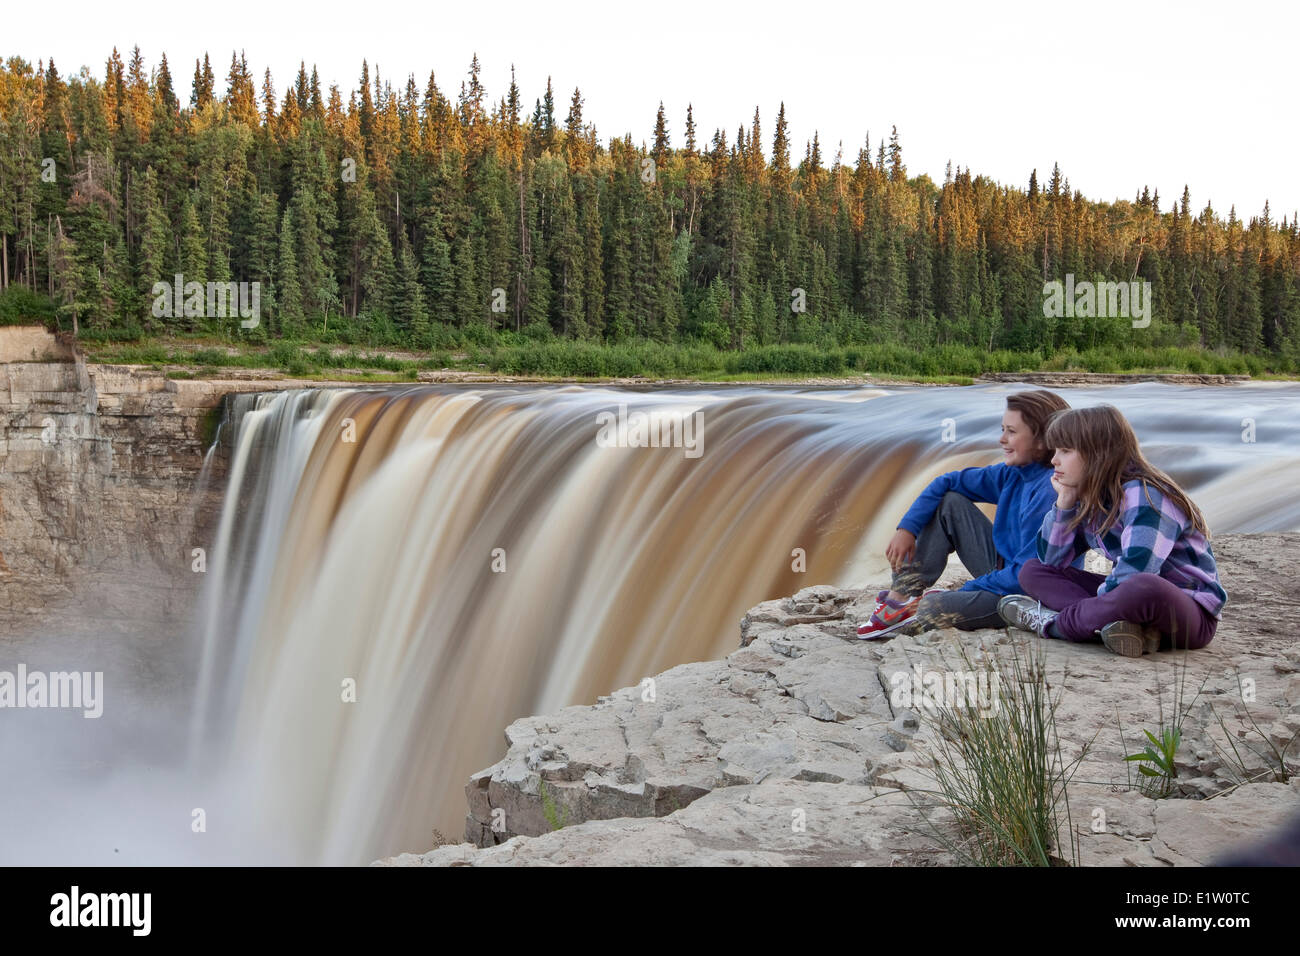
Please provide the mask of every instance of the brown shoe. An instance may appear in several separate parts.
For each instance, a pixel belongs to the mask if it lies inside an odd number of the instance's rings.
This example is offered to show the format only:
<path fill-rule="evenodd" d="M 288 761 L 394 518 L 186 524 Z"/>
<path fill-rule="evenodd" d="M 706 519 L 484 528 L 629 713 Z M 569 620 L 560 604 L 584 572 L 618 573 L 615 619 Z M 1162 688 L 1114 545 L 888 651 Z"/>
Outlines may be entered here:
<path fill-rule="evenodd" d="M 1114 653 L 1127 657 L 1139 658 L 1146 653 L 1155 653 L 1160 649 L 1161 635 L 1156 628 L 1125 621 L 1117 621 L 1103 627 L 1100 632 L 1103 644 Z"/>

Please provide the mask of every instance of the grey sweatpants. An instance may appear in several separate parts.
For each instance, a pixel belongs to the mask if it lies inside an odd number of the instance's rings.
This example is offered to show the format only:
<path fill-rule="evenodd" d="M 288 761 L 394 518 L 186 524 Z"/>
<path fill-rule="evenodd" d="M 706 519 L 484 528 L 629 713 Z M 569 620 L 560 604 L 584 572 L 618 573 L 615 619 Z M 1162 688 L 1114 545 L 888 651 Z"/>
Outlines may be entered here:
<path fill-rule="evenodd" d="M 992 537 L 992 524 L 970 499 L 956 492 L 948 492 L 943 497 L 932 520 L 922 529 L 916 543 L 916 552 L 912 562 L 900 568 L 893 576 L 891 589 L 910 596 L 916 596 L 935 583 L 945 570 L 950 554 L 955 551 L 964 566 L 975 578 L 1002 567 Z M 919 604 L 916 616 L 900 632 L 915 633 L 940 627 L 954 627 L 964 630 L 1006 627 L 997 610 L 997 605 L 1002 596 L 988 591 L 948 591 L 927 596 Z"/>

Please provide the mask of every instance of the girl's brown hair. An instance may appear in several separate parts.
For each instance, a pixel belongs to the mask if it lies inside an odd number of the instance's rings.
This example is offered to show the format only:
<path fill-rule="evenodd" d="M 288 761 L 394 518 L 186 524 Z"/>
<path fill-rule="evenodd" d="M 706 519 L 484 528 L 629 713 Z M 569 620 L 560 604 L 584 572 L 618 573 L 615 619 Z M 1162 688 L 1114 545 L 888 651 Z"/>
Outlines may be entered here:
<path fill-rule="evenodd" d="M 1053 454 L 1053 448 L 1045 440 L 1045 432 L 1049 421 L 1054 413 L 1069 408 L 1068 404 L 1059 396 L 1047 390 L 1031 390 L 1017 393 L 1007 396 L 1007 410 L 1018 412 L 1030 430 L 1035 440 L 1035 460 L 1040 464 L 1049 465 Z"/>
<path fill-rule="evenodd" d="M 1152 503 L 1147 485 L 1154 485 L 1187 516 L 1195 528 L 1209 539 L 1208 527 L 1201 512 L 1171 477 L 1145 459 L 1133 429 L 1118 409 L 1107 404 L 1063 411 L 1053 415 L 1046 430 L 1045 440 L 1053 449 L 1069 449 L 1079 452 L 1085 469 L 1078 490 L 1079 513 L 1069 524 L 1070 531 L 1087 522 L 1098 528 L 1098 534 L 1103 534 L 1113 526 L 1120 516 L 1124 483 L 1135 479 L 1143 481 L 1148 503 Z"/>

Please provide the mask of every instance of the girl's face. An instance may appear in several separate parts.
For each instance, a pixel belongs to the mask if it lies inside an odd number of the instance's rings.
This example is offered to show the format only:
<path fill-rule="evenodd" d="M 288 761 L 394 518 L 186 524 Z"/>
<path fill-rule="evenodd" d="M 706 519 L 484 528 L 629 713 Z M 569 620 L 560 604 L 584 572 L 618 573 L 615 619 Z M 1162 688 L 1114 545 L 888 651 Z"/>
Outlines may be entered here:
<path fill-rule="evenodd" d="M 1054 477 L 1064 486 L 1078 488 L 1082 481 L 1085 465 L 1082 455 L 1076 449 L 1062 448 L 1056 448 L 1052 460 L 1052 464 L 1054 471 Z"/>
<path fill-rule="evenodd" d="M 1036 439 L 1018 411 L 1008 409 L 1003 415 L 1001 437 L 999 443 L 1003 450 L 1005 463 L 1014 466 L 1029 464 L 1036 460 Z"/>

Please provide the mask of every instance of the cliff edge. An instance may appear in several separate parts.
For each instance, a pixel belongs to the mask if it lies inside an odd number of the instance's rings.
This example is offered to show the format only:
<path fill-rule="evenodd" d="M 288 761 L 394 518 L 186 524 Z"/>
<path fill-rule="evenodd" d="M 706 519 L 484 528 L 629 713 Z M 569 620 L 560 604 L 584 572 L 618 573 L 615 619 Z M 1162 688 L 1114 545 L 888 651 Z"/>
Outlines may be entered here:
<path fill-rule="evenodd" d="M 380 865 L 534 865 L 567 864 L 933 865 L 959 862 L 933 831 L 951 831 L 952 817 L 935 798 L 936 722 L 926 714 L 919 690 L 930 675 L 946 676 L 1033 650 L 1040 652 L 1052 698 L 1060 697 L 1054 722 L 1066 763 L 1083 754 L 1066 792 L 1079 865 L 1206 865 L 1269 836 L 1300 811 L 1300 613 L 1283 570 L 1300 564 L 1300 533 L 1216 535 L 1213 544 L 1230 601 L 1215 639 L 1207 649 L 1124 659 L 1097 645 L 1044 641 L 1019 630 L 939 631 L 881 642 L 857 641 L 855 621 L 870 614 L 873 592 L 816 587 L 753 608 L 741 622 L 741 647 L 723 659 L 683 665 L 586 705 L 517 720 L 507 728 L 505 758 L 470 778 L 465 842 L 378 861 Z M 1122 760 L 1165 718 L 1185 712 L 1171 796 L 1157 800 L 1136 789 L 1136 764 Z M 1057 852 L 1068 859 L 1068 831 L 1061 830 Z"/>

